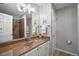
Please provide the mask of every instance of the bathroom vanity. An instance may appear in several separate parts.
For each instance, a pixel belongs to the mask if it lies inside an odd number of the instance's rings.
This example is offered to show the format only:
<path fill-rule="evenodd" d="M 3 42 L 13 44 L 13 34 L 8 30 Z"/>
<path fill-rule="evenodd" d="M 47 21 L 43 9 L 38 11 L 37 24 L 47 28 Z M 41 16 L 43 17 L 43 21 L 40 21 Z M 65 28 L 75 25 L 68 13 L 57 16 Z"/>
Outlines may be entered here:
<path fill-rule="evenodd" d="M 44 44 L 42 44 L 34 49 L 30 51 L 29 52 L 22 55 L 23 56 L 49 56 L 49 41 L 45 42 Z"/>
<path fill-rule="evenodd" d="M 46 36 L 41 36 L 41 37 L 37 36 L 36 37 L 31 37 L 31 38 L 23 38 L 21 40 L 16 41 L 13 43 L 7 42 L 11 44 L 4 43 L 4 44 L 0 44 L 0 56 L 49 56 L 49 37 Z M 5 45 L 6 44 L 6 45 Z"/>

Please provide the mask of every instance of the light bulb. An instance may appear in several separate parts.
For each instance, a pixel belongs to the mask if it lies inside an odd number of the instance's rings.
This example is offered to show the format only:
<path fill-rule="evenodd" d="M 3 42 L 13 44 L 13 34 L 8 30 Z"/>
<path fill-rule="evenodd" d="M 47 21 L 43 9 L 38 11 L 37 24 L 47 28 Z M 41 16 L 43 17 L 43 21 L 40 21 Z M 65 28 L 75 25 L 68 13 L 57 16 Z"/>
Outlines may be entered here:
<path fill-rule="evenodd" d="M 18 11 L 23 12 L 24 10 L 24 13 L 26 9 L 26 5 L 22 3 L 18 3 L 20 4 L 17 4 Z"/>

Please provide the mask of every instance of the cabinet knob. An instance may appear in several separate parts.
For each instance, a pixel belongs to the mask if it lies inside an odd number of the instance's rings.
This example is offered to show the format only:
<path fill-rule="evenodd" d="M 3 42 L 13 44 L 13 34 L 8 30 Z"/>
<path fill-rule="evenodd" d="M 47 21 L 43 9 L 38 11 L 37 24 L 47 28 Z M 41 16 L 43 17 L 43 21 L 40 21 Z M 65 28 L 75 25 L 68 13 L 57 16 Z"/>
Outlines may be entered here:
<path fill-rule="evenodd" d="M 70 40 L 68 40 L 66 41 L 67 45 L 71 45 L 72 43 L 72 41 Z"/>

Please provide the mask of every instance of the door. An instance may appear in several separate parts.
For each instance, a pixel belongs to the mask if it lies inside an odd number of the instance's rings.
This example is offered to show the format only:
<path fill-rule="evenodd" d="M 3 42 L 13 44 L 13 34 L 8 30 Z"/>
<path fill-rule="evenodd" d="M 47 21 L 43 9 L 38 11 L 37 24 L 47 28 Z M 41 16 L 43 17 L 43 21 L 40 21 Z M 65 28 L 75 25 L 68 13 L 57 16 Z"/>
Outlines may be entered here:
<path fill-rule="evenodd" d="M 0 13 L 0 42 L 5 42 L 13 39 L 12 33 L 13 35 L 12 27 L 13 29 L 12 24 L 12 16 L 5 14 Z"/>
<path fill-rule="evenodd" d="M 16 21 L 14 18 L 13 21 L 13 39 L 15 39 L 19 38 L 24 37 L 24 18 L 20 19 Z"/>
<path fill-rule="evenodd" d="M 23 18 L 19 20 L 19 35 L 20 39 L 22 37 L 24 37 L 24 18 Z"/>
<path fill-rule="evenodd" d="M 16 22 L 15 19 L 13 19 L 13 39 L 15 39 L 19 38 L 19 24 L 18 19 Z"/>

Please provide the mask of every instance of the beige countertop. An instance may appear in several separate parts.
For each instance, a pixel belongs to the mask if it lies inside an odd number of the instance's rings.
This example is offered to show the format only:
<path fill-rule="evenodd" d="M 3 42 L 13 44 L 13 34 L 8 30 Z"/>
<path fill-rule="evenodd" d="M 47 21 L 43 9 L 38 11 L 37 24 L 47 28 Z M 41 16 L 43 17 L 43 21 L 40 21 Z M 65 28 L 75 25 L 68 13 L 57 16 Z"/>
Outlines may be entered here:
<path fill-rule="evenodd" d="M 16 43 L 7 45 L 2 47 L 0 47 L 0 57 L 2 55 L 6 55 L 6 53 L 9 57 L 10 55 L 13 56 L 19 56 L 24 54 L 30 51 L 35 48 L 48 41 L 50 39 L 46 38 L 35 38 L 37 39 L 34 38 L 29 40 L 24 40 Z"/>

